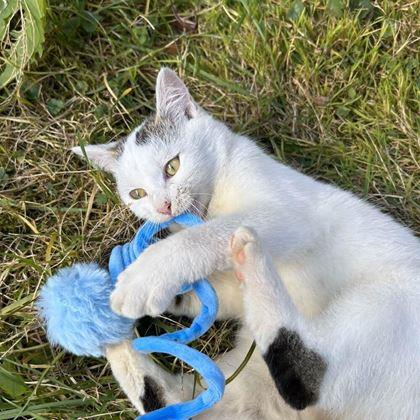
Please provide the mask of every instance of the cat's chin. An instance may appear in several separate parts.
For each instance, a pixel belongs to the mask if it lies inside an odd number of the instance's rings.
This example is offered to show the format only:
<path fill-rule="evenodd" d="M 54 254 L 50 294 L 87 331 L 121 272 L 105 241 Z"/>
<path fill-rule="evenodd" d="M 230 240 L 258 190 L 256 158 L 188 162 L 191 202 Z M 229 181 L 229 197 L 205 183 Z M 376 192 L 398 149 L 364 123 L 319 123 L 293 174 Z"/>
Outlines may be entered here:
<path fill-rule="evenodd" d="M 149 217 L 149 221 L 156 223 L 164 223 L 168 221 L 174 217 L 176 216 L 174 215 L 157 215 L 150 218 Z"/>
<path fill-rule="evenodd" d="M 206 218 L 206 210 L 205 206 L 197 201 L 195 201 L 194 205 L 186 208 L 178 208 L 173 214 L 169 215 L 156 213 L 147 217 L 141 216 L 135 213 L 137 217 L 142 220 L 147 220 L 153 223 L 164 223 L 175 217 L 176 217 L 184 213 L 191 213 L 196 215 L 201 218 Z"/>

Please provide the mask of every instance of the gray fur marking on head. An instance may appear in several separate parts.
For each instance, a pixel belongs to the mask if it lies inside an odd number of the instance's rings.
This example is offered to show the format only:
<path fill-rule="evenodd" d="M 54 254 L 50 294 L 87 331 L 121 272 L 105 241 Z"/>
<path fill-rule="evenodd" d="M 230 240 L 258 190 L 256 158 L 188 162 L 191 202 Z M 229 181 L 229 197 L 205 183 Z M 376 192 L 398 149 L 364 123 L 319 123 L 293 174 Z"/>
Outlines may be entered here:
<path fill-rule="evenodd" d="M 147 118 L 146 120 L 138 130 L 136 133 L 136 141 L 135 139 L 137 145 L 142 145 L 146 144 L 152 138 L 156 139 L 160 139 L 164 141 L 169 141 L 171 137 L 174 133 L 176 129 L 176 125 L 170 120 L 166 118 L 160 118 L 155 115 Z"/>

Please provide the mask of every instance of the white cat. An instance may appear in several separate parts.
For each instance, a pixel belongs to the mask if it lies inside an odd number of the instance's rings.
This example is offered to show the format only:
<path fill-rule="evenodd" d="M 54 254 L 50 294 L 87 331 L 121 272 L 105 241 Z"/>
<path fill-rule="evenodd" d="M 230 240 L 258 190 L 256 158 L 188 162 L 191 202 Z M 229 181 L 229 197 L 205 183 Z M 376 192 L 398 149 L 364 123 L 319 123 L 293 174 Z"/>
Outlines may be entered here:
<path fill-rule="evenodd" d="M 257 419 L 326 417 L 353 419 L 420 419 L 420 242 L 408 230 L 380 211 L 349 193 L 312 179 L 272 159 L 247 138 L 236 134 L 196 105 L 182 81 L 171 70 L 161 69 L 156 87 L 156 113 L 121 142 L 86 146 L 86 154 L 96 165 L 114 174 L 121 199 L 140 218 L 160 222 L 185 211 L 194 211 L 207 220 L 205 224 L 177 232 L 149 247 L 119 278 L 110 302 L 116 312 L 132 318 L 160 314 L 166 310 L 180 314 L 195 315 L 199 304 L 192 293 L 173 303 L 174 297 L 181 285 L 205 277 L 210 278 L 220 298 L 220 318 L 240 318 L 245 322 L 238 335 L 236 347 L 217 361 L 227 377 L 242 361 L 254 338 L 258 348 L 241 374 L 227 387 L 223 400 L 200 418 Z M 108 356 L 117 360 L 116 375 L 137 408 L 142 412 L 192 397 L 192 377 L 168 375 L 145 356 L 138 356 L 127 344 L 125 357 L 111 349 Z"/>

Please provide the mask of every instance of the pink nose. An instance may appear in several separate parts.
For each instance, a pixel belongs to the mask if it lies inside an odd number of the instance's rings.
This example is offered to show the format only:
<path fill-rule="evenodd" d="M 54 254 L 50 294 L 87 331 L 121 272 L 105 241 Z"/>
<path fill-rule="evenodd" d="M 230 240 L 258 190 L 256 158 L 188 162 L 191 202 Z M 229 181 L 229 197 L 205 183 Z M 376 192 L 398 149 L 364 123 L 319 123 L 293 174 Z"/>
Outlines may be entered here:
<path fill-rule="evenodd" d="M 157 212 L 166 215 L 171 215 L 171 202 L 167 201 L 165 201 L 163 205 L 161 207 L 157 208 Z"/>

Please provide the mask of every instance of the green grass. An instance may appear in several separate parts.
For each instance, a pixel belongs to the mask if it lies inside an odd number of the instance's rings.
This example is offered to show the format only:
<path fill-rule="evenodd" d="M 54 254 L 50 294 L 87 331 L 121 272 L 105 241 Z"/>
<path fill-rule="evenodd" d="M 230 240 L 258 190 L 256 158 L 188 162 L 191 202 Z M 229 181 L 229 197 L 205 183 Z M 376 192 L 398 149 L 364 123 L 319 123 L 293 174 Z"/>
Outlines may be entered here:
<path fill-rule="evenodd" d="M 21 86 L 10 85 L 0 95 L 0 183 L 1 224 L 0 317 L 0 384 L 9 383 L 8 394 L 0 387 L 0 418 L 132 418 L 136 415 L 112 379 L 110 371 L 103 360 L 73 357 L 49 346 L 34 313 L 34 297 L 53 270 L 77 260 L 100 260 L 114 243 L 129 239 L 139 225 L 113 194 L 112 180 L 87 166 L 68 152 L 68 148 L 81 142 L 104 142 L 117 138 L 138 124 L 153 108 L 153 86 L 160 65 L 170 66 L 184 77 L 195 97 L 205 108 L 237 130 L 252 136 L 280 160 L 313 176 L 357 193 L 416 231 L 420 231 L 419 192 L 420 180 L 418 46 L 419 2 L 385 0 L 364 10 L 337 1 L 176 1 L 179 16 L 198 22 L 198 27 L 178 23 L 170 1 L 50 1 L 44 55 L 28 71 Z M 215 354 L 227 345 L 226 325 L 198 345 Z"/>

